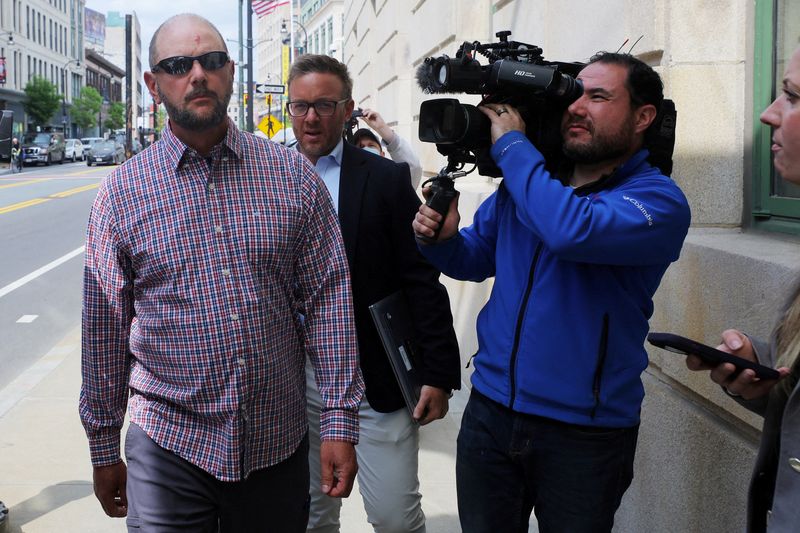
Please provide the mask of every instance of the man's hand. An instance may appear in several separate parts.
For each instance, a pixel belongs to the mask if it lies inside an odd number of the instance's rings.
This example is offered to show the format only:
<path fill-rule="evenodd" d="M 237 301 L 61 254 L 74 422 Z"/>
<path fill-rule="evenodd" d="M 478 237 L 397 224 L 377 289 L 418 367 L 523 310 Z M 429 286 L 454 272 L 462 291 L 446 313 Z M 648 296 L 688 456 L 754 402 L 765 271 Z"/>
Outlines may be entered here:
<path fill-rule="evenodd" d="M 511 131 L 521 131 L 524 135 L 526 127 L 525 124 L 517 110 L 513 107 L 507 104 L 487 104 L 477 107 L 491 120 L 491 131 L 492 143 L 494 143 L 507 132 Z"/>
<path fill-rule="evenodd" d="M 442 419 L 447 414 L 449 405 L 448 400 L 448 393 L 441 388 L 425 385 L 421 387 L 420 399 L 414 411 L 413 418 L 421 425 L 425 425 L 435 420 Z"/>
<path fill-rule="evenodd" d="M 744 369 L 736 375 L 737 368 L 732 363 L 724 363 L 714 366 L 703 361 L 695 355 L 689 355 L 686 359 L 686 364 L 689 369 L 695 371 L 711 369 L 710 378 L 716 383 L 723 386 L 730 394 L 740 396 L 747 401 L 765 396 L 778 380 L 758 379 L 752 369 Z M 722 342 L 717 349 L 753 362 L 758 362 L 751 342 L 747 336 L 737 330 L 729 329 L 722 333 Z M 789 374 L 789 368 L 784 367 L 777 369 L 782 378 Z"/>
<path fill-rule="evenodd" d="M 109 466 L 93 467 L 93 478 L 94 492 L 104 511 L 109 517 L 125 517 L 127 514 L 127 500 L 126 489 L 127 469 L 125 463 L 121 461 L 120 462 Z"/>
<path fill-rule="evenodd" d="M 354 446 L 352 443 L 341 441 L 322 441 L 320 451 L 321 475 L 321 491 L 329 496 L 339 498 L 348 497 L 352 489 L 358 468 Z"/>
<path fill-rule="evenodd" d="M 428 239 L 432 239 L 436 230 L 442 222 L 442 217 L 438 212 L 424 204 L 421 204 L 412 224 L 413 231 L 418 238 L 423 237 Z M 437 239 L 437 242 L 449 239 L 457 233 L 460 220 L 460 216 L 458 210 L 458 194 L 451 202 L 448 212 Z M 431 193 L 430 187 L 425 187 L 422 191 L 424 197 L 428 199 Z"/>

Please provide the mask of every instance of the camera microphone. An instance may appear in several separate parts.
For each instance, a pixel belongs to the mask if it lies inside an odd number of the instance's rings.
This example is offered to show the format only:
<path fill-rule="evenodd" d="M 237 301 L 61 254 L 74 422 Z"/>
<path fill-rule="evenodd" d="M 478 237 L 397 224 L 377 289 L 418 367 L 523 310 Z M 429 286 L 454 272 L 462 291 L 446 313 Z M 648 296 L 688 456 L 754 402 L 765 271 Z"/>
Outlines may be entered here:
<path fill-rule="evenodd" d="M 439 85 L 437 78 L 433 73 L 432 62 L 428 57 L 417 69 L 415 77 L 418 85 L 423 92 L 427 94 L 434 94 L 439 92 Z"/>
<path fill-rule="evenodd" d="M 416 77 L 418 86 L 427 94 L 453 94 L 461 92 L 468 92 L 469 88 L 481 85 L 485 76 L 484 69 L 475 59 L 460 58 L 452 59 L 444 55 L 439 57 L 429 57 L 417 68 Z"/>

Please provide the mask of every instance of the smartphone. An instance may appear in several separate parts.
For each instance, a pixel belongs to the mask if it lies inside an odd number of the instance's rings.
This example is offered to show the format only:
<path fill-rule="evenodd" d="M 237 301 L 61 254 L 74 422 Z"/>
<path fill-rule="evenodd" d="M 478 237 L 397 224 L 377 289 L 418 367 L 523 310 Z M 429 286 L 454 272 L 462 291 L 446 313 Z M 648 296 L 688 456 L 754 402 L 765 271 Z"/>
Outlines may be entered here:
<path fill-rule="evenodd" d="M 647 340 L 654 346 L 683 355 L 694 354 L 707 363 L 713 365 L 717 365 L 725 362 L 733 364 L 737 369 L 737 373 L 745 369 L 752 369 L 759 379 L 777 379 L 781 376 L 777 370 L 752 362 L 681 336 L 669 333 L 654 333 L 648 335 Z"/>

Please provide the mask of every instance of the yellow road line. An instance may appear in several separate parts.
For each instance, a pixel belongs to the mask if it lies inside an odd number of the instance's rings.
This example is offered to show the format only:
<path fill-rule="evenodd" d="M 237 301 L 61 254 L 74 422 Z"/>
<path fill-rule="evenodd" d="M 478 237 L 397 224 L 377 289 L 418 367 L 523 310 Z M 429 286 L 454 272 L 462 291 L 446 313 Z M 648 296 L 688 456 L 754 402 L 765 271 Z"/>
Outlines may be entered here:
<path fill-rule="evenodd" d="M 36 178 L 38 179 L 33 179 L 25 181 L 13 183 L 8 184 L 0 185 L 0 189 L 2 189 L 20 186 L 37 183 L 50 180 L 53 178 Z"/>
<path fill-rule="evenodd" d="M 0 208 L 0 214 L 3 214 L 40 204 L 57 198 L 65 198 L 72 195 L 100 187 L 98 182 L 91 184 L 71 189 L 61 192 L 52 194 L 45 198 L 35 198 Z"/>
<path fill-rule="evenodd" d="M 4 207 L 0 208 L 0 214 L 4 214 L 10 212 L 20 209 L 43 203 L 51 200 L 47 198 L 35 198 L 33 199 L 21 202 Z"/>
<path fill-rule="evenodd" d="M 49 194 L 49 198 L 63 198 L 82 192 L 97 188 L 99 187 L 99 183 L 93 183 L 61 192 L 50 195 Z"/>

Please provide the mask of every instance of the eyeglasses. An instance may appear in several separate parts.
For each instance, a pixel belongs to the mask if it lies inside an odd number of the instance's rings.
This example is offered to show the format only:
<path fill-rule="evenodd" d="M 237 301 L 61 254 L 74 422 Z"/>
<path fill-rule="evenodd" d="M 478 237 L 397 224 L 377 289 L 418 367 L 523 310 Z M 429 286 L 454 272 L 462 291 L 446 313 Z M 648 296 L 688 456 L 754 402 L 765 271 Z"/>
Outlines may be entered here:
<path fill-rule="evenodd" d="M 313 107 L 318 116 L 324 117 L 331 116 L 335 113 L 337 106 L 346 102 L 350 99 L 346 98 L 338 101 L 328 100 L 321 100 L 314 102 L 306 102 L 302 101 L 288 102 L 286 106 L 288 114 L 294 117 L 305 116 L 308 112 Z"/>
<path fill-rule="evenodd" d="M 197 56 L 176 56 L 164 59 L 151 67 L 151 72 L 157 72 L 162 71 L 171 75 L 181 75 L 185 74 L 191 70 L 195 61 L 197 61 L 205 71 L 214 71 L 219 69 L 226 65 L 230 60 L 228 54 L 223 51 L 213 51 Z"/>

